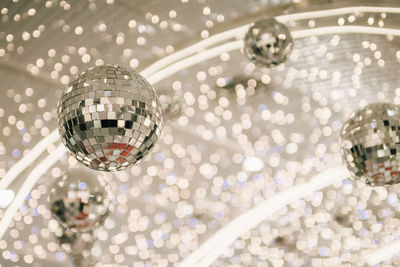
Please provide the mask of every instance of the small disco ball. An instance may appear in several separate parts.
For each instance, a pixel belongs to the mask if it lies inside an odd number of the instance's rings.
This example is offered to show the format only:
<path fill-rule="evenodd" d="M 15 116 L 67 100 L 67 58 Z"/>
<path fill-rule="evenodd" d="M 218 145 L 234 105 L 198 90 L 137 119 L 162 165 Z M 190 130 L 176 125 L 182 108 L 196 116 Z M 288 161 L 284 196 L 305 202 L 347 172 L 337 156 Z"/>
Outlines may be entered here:
<path fill-rule="evenodd" d="M 400 183 L 400 109 L 397 105 L 386 103 L 375 103 L 367 106 L 361 110 L 352 114 L 352 115 L 343 125 L 339 142 L 344 160 L 351 173 L 358 179 L 372 186 L 380 186 Z"/>
<path fill-rule="evenodd" d="M 70 170 L 56 180 L 50 192 L 50 210 L 55 218 L 63 228 L 71 230 L 73 232 L 87 232 L 92 230 L 103 223 L 109 214 L 113 206 L 112 199 L 111 190 L 102 177 L 88 171 Z"/>
<path fill-rule="evenodd" d="M 290 32 L 286 26 L 273 18 L 263 19 L 258 21 L 252 26 L 249 29 L 245 37 L 244 42 L 245 43 L 244 48 L 245 53 L 250 60 L 257 64 L 269 67 L 278 65 L 285 61 L 291 51 L 293 45 L 293 41 Z"/>
<path fill-rule="evenodd" d="M 58 104 L 58 127 L 62 141 L 78 161 L 93 169 L 105 171 L 115 171 L 125 169 L 129 166 L 137 163 L 150 153 L 161 133 L 162 113 L 157 94 L 153 88 L 140 74 L 120 66 L 106 65 L 91 68 L 81 74 L 68 85 Z"/>

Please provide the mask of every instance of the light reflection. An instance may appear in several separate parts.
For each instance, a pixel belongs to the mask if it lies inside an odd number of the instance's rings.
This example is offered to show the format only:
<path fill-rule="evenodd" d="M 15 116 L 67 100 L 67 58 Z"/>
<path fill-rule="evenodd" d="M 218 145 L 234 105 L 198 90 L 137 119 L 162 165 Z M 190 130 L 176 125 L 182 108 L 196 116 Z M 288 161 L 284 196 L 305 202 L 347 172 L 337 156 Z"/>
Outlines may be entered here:
<path fill-rule="evenodd" d="M 245 157 L 243 161 L 243 166 L 244 170 L 251 172 L 257 172 L 262 170 L 264 166 L 264 163 L 260 158 L 256 157 Z"/>
<path fill-rule="evenodd" d="M 4 189 L 6 190 L 0 190 L 0 208 L 6 208 L 14 199 L 15 195 L 13 190 L 9 189 Z"/>

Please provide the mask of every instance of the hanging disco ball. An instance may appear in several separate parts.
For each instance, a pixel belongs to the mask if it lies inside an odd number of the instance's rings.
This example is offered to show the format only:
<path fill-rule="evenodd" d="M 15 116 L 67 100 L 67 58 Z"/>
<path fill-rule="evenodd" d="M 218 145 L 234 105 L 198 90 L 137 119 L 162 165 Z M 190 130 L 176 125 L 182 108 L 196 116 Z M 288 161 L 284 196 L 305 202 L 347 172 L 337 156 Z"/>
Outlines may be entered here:
<path fill-rule="evenodd" d="M 244 40 L 244 51 L 248 58 L 257 64 L 269 67 L 278 65 L 285 61 L 291 51 L 293 45 L 293 41 L 290 32 L 286 26 L 273 18 L 263 19 L 258 21 L 252 26 L 249 29 Z"/>
<path fill-rule="evenodd" d="M 156 92 L 153 88 L 140 74 L 120 66 L 106 65 L 91 68 L 81 74 L 69 84 L 62 96 L 58 106 L 58 127 L 62 141 L 78 161 L 96 170 L 113 171 L 121 170 L 142 160 L 152 149 L 160 136 L 162 121 L 162 112 Z"/>
<path fill-rule="evenodd" d="M 85 171 L 71 170 L 56 180 L 50 192 L 50 208 L 53 215 L 62 227 L 70 230 L 74 232 L 87 232 L 95 229 L 98 225 L 102 224 L 109 214 L 112 207 L 112 199 L 111 192 L 108 186 L 101 176 L 98 176 L 91 172 Z"/>
<path fill-rule="evenodd" d="M 398 153 L 400 150 L 400 109 L 397 105 L 386 103 L 375 103 L 367 106 L 363 109 L 353 114 L 343 125 L 339 142 L 344 160 L 351 173 L 357 178 L 370 185 L 378 186 L 394 184 L 400 182 L 400 157 Z"/>

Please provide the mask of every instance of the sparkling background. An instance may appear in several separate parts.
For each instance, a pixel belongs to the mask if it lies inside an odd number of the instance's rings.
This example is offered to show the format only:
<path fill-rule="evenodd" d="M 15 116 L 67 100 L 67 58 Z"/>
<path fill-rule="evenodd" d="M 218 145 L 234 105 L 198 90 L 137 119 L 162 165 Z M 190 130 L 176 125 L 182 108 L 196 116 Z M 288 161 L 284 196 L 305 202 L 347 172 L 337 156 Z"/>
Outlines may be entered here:
<path fill-rule="evenodd" d="M 106 221 L 92 252 L 99 261 L 117 266 L 167 266 L 180 261 L 223 225 L 273 195 L 294 185 L 308 181 L 313 175 L 342 162 L 337 139 L 344 116 L 372 102 L 385 101 L 400 104 L 399 74 L 400 54 L 400 41 L 398 37 L 374 36 L 358 34 L 339 34 L 296 41 L 287 62 L 274 69 L 258 68 L 238 51 L 223 54 L 217 58 L 180 72 L 154 87 L 181 93 L 185 106 L 177 119 L 165 125 L 162 136 L 151 157 L 126 171 L 110 175 L 117 205 L 115 211 Z M 110 1 L 25 1 L 1 3 L 0 46 L 1 89 L 4 95 L 0 100 L 0 177 L 35 144 L 57 127 L 56 104 L 65 87 L 74 76 L 94 65 L 111 64 L 111 45 L 114 63 L 141 69 L 160 58 L 240 22 L 253 22 L 262 12 L 261 7 L 278 6 L 278 1 L 137 1 L 134 6 L 127 1 L 118 1 L 111 24 L 112 5 Z M 327 265 L 356 266 L 371 251 L 400 238 L 398 185 L 388 188 L 370 188 L 361 183 L 346 180 L 292 204 L 239 239 L 215 262 L 214 266 L 265 266 L 265 258 L 270 266 L 319 266 Z M 52 181 L 66 169 L 80 164 L 72 157 L 65 157 L 41 179 L 15 217 L 0 245 L 0 265 L 5 266 L 59 266 L 68 262 L 53 236 L 58 224 L 51 218 L 47 198 Z M 399 15 L 359 14 L 300 21 L 288 26 L 291 30 L 333 25 L 367 25 L 392 28 L 398 27 Z M 352 1 L 337 1 L 326 6 L 319 1 L 294 1 L 299 5 L 296 11 L 360 4 Z M 244 158 L 258 156 L 266 164 L 263 170 L 256 172 L 245 171 Z M 400 258 L 395 256 L 386 266 L 397 266 Z M 378 4 L 396 6 L 399 2 L 383 0 Z M 268 14 L 283 14 L 283 9 L 270 9 Z M 23 180 L 17 180 L 11 187 L 15 191 Z M 362 1 L 366 5 L 375 5 L 376 1 Z"/>

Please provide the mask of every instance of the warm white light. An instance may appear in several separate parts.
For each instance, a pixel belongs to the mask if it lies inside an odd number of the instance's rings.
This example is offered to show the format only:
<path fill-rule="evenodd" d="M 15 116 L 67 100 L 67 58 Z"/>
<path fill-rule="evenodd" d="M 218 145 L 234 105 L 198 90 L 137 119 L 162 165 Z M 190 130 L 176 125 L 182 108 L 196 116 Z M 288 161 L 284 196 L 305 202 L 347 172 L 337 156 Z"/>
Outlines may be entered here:
<path fill-rule="evenodd" d="M 243 162 L 243 166 L 244 170 L 251 172 L 257 172 L 263 169 L 264 165 L 264 163 L 260 158 L 256 157 L 246 157 Z"/>
<path fill-rule="evenodd" d="M 383 261 L 388 260 L 389 260 L 394 256 L 400 253 L 400 240 L 389 245 L 381 247 L 381 248 L 375 250 L 371 253 L 368 254 L 366 258 L 367 263 L 371 266 L 376 265 Z"/>
<path fill-rule="evenodd" d="M 44 138 L 29 151 L 24 157 L 11 167 L 4 177 L 0 181 L 0 190 L 6 189 L 15 179 L 18 175 L 34 162 L 47 148 L 51 144 L 59 140 L 58 130 L 54 130 L 54 131 Z"/>
<path fill-rule="evenodd" d="M 232 242 L 245 231 L 254 227 L 284 205 L 314 191 L 330 185 L 334 182 L 344 178 L 347 171 L 341 167 L 333 171 L 328 170 L 306 184 L 288 189 L 280 193 L 229 223 L 209 239 L 197 250 L 183 261 L 181 266 L 207 266 L 216 260 Z M 158 82 L 183 69 L 217 56 L 224 52 L 235 50 L 241 48 L 241 41 L 232 41 L 240 32 L 244 32 L 249 25 L 245 25 L 209 38 L 200 45 L 197 44 L 179 53 L 175 53 L 152 65 L 141 74 L 151 79 L 153 84 Z M 17 195 L 13 203 L 9 206 L 0 223 L 0 240 L 5 232 L 15 213 L 25 200 L 27 195 L 43 173 L 49 169 L 65 152 L 64 147 L 61 145 L 41 162 L 29 175 Z M 293 38 L 297 39 L 311 36 L 344 33 L 360 33 L 390 35 L 400 35 L 400 31 L 396 29 L 390 29 L 360 26 L 336 26 L 332 27 L 322 27 L 292 32 Z M 58 140 L 58 133 L 55 129 L 51 134 L 36 145 L 31 151 L 9 170 L 0 182 L 0 189 L 5 189 L 24 169 L 32 164 L 46 149 L 48 145 Z M 400 13 L 400 8 L 356 7 L 349 7 L 345 8 L 293 14 L 276 17 L 280 21 L 291 21 L 343 14 L 351 14 L 355 11 L 364 12 Z M 399 252 L 400 241 L 378 250 L 368 257 L 367 261 L 373 265 Z M 2 193 L 9 190 L 2 190 L 0 194 L 0 198 L 3 198 Z M 204 50 L 212 45 L 212 49 Z"/>
<path fill-rule="evenodd" d="M 159 82 L 184 69 L 205 61 L 212 58 L 219 56 L 223 53 L 232 51 L 240 49 L 243 43 L 240 39 L 240 41 L 235 41 L 226 43 L 216 47 L 206 50 L 205 51 L 191 56 L 183 59 L 160 70 L 152 75 L 148 77 L 145 76 L 149 82 L 153 85 Z"/>
<path fill-rule="evenodd" d="M 236 37 L 244 34 L 247 30 L 250 24 L 246 24 L 214 35 L 179 51 L 167 56 L 151 65 L 144 70 L 143 70 L 141 74 L 146 77 L 153 75 L 169 65 L 200 52 L 220 43 L 223 43 Z M 277 16 L 276 19 L 281 22 L 295 21 L 307 19 L 318 18 L 348 14 L 352 14 L 356 12 L 393 13 L 400 13 L 400 8 L 386 7 L 353 6 L 355 7 L 349 7 L 325 10 L 306 12 Z"/>
<path fill-rule="evenodd" d="M 180 263 L 179 267 L 205 266 L 209 266 L 239 237 L 259 224 L 264 221 L 283 208 L 293 202 L 310 194 L 315 191 L 320 190 L 350 176 L 348 169 L 344 166 L 341 166 L 326 170 L 316 175 L 308 182 L 303 184 L 297 185 L 285 190 L 262 202 L 255 207 L 244 213 L 231 221 L 219 230 L 206 241 L 195 251 Z"/>
<path fill-rule="evenodd" d="M 13 190 L 8 189 L 6 190 L 0 190 L 0 208 L 6 208 L 13 200 L 15 195 Z"/>
<path fill-rule="evenodd" d="M 65 146 L 61 143 L 57 148 L 38 164 L 32 171 L 26 179 L 20 188 L 16 195 L 15 199 L 6 210 L 0 222 L 0 238 L 1 240 L 7 229 L 15 214 L 24 202 L 27 196 L 32 189 L 35 185 L 38 179 L 52 167 L 66 152 Z"/>

